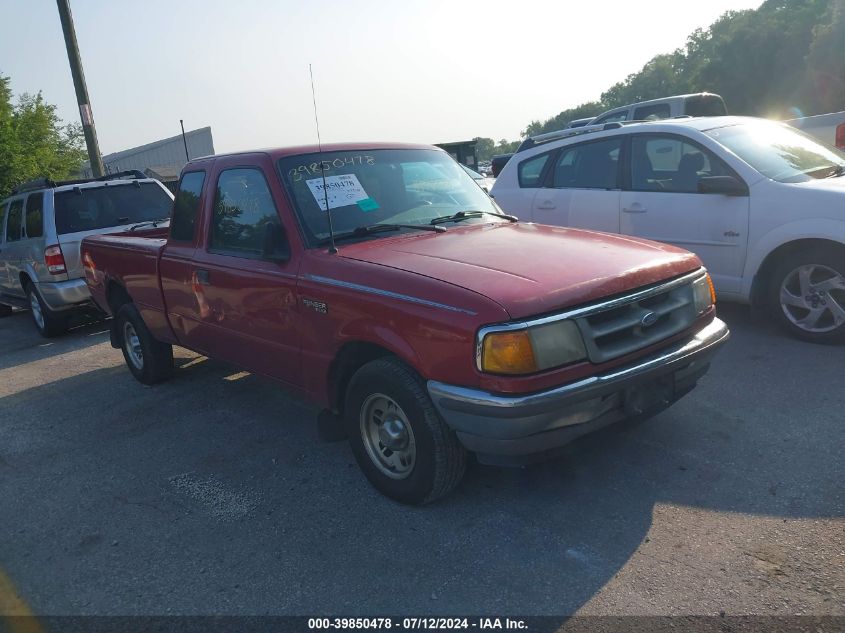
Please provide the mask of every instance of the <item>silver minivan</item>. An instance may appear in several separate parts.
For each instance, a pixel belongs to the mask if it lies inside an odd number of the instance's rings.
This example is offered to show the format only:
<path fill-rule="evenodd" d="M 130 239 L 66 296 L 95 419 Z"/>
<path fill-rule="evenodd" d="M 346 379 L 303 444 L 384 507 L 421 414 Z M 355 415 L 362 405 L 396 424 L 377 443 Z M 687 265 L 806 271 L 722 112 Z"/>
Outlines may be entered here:
<path fill-rule="evenodd" d="M 38 332 L 47 338 L 66 332 L 70 318 L 74 313 L 94 309 L 85 281 L 83 265 L 80 259 L 80 243 L 85 236 L 130 230 L 139 225 L 166 223 L 169 219 L 173 196 L 159 181 L 148 178 L 141 172 L 133 171 L 109 175 L 100 179 L 58 182 L 42 179 L 25 183 L 15 188 L 9 197 L 0 202 L 0 315 L 11 314 L 13 307 L 30 309 Z"/>

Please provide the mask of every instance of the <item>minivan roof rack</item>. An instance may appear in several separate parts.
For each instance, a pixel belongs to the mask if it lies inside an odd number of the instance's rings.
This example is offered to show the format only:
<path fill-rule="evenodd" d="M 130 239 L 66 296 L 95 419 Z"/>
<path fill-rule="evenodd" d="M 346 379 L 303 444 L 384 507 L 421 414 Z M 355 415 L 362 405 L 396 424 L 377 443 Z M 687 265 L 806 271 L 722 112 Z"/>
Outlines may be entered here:
<path fill-rule="evenodd" d="M 541 134 L 525 139 L 517 149 L 518 152 L 549 142 L 580 135 L 615 129 L 632 124 L 650 122 L 642 120 L 631 120 L 583 126 L 575 128 L 567 128 Z"/>
<path fill-rule="evenodd" d="M 14 195 L 34 190 L 87 183 L 92 182 L 100 182 L 123 179 L 148 179 L 149 177 L 139 170 L 123 170 L 123 171 L 107 174 L 98 178 L 91 178 L 57 181 L 44 177 L 24 182 L 12 189 L 11 194 Z"/>

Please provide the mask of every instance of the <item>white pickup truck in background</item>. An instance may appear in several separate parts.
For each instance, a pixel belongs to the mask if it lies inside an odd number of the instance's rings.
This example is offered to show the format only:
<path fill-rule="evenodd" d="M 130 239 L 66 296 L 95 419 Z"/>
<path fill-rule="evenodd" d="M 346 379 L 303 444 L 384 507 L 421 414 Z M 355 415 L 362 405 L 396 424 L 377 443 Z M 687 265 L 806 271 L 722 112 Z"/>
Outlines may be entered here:
<path fill-rule="evenodd" d="M 845 149 L 845 111 L 793 119 L 785 122 L 802 131 L 815 137 L 825 143 L 836 147 L 840 149 Z"/>

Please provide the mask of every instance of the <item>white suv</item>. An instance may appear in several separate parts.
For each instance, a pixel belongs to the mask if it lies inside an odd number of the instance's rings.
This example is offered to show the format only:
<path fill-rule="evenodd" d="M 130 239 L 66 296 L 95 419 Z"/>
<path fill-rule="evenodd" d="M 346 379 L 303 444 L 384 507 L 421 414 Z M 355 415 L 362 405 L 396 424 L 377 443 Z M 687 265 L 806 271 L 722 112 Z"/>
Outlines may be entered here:
<path fill-rule="evenodd" d="M 845 154 L 785 125 L 760 119 L 737 117 L 704 117 L 698 118 L 597 126 L 572 130 L 573 135 L 543 143 L 515 154 L 500 174 L 490 194 L 502 208 L 526 221 L 620 233 L 674 244 L 697 253 L 709 270 L 721 299 L 771 306 L 780 321 L 795 335 L 814 342 L 845 341 Z"/>

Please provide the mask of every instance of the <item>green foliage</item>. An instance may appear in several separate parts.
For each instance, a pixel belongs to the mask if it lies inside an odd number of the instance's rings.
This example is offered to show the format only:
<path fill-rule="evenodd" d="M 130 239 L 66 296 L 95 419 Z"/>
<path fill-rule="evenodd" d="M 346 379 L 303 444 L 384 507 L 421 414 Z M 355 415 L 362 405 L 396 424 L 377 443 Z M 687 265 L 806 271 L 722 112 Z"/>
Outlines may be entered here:
<path fill-rule="evenodd" d="M 39 177 L 58 179 L 66 178 L 79 169 L 86 157 L 81 126 L 77 124 L 62 125 L 53 105 L 46 103 L 40 93 L 36 95 L 24 94 L 19 97 L 17 103 L 13 105 L 9 78 L 0 76 L 0 198 L 5 197 L 16 184 Z"/>
<path fill-rule="evenodd" d="M 532 121 L 524 131 L 524 135 L 533 135 L 562 128 L 570 121 L 636 102 L 679 94 L 708 91 L 723 95 L 730 114 L 790 118 L 799 112 L 806 116 L 839 110 L 845 107 L 845 0 L 767 0 L 756 10 L 732 11 L 724 14 L 706 30 L 698 29 L 690 35 L 684 48 L 655 56 L 642 69 L 610 87 L 599 100 L 568 109 L 543 122 Z"/>
<path fill-rule="evenodd" d="M 494 155 L 514 152 L 520 143 L 520 140 L 510 142 L 505 139 L 501 139 L 497 144 L 492 138 L 475 137 L 476 143 L 476 157 L 478 161 L 488 161 Z"/>

